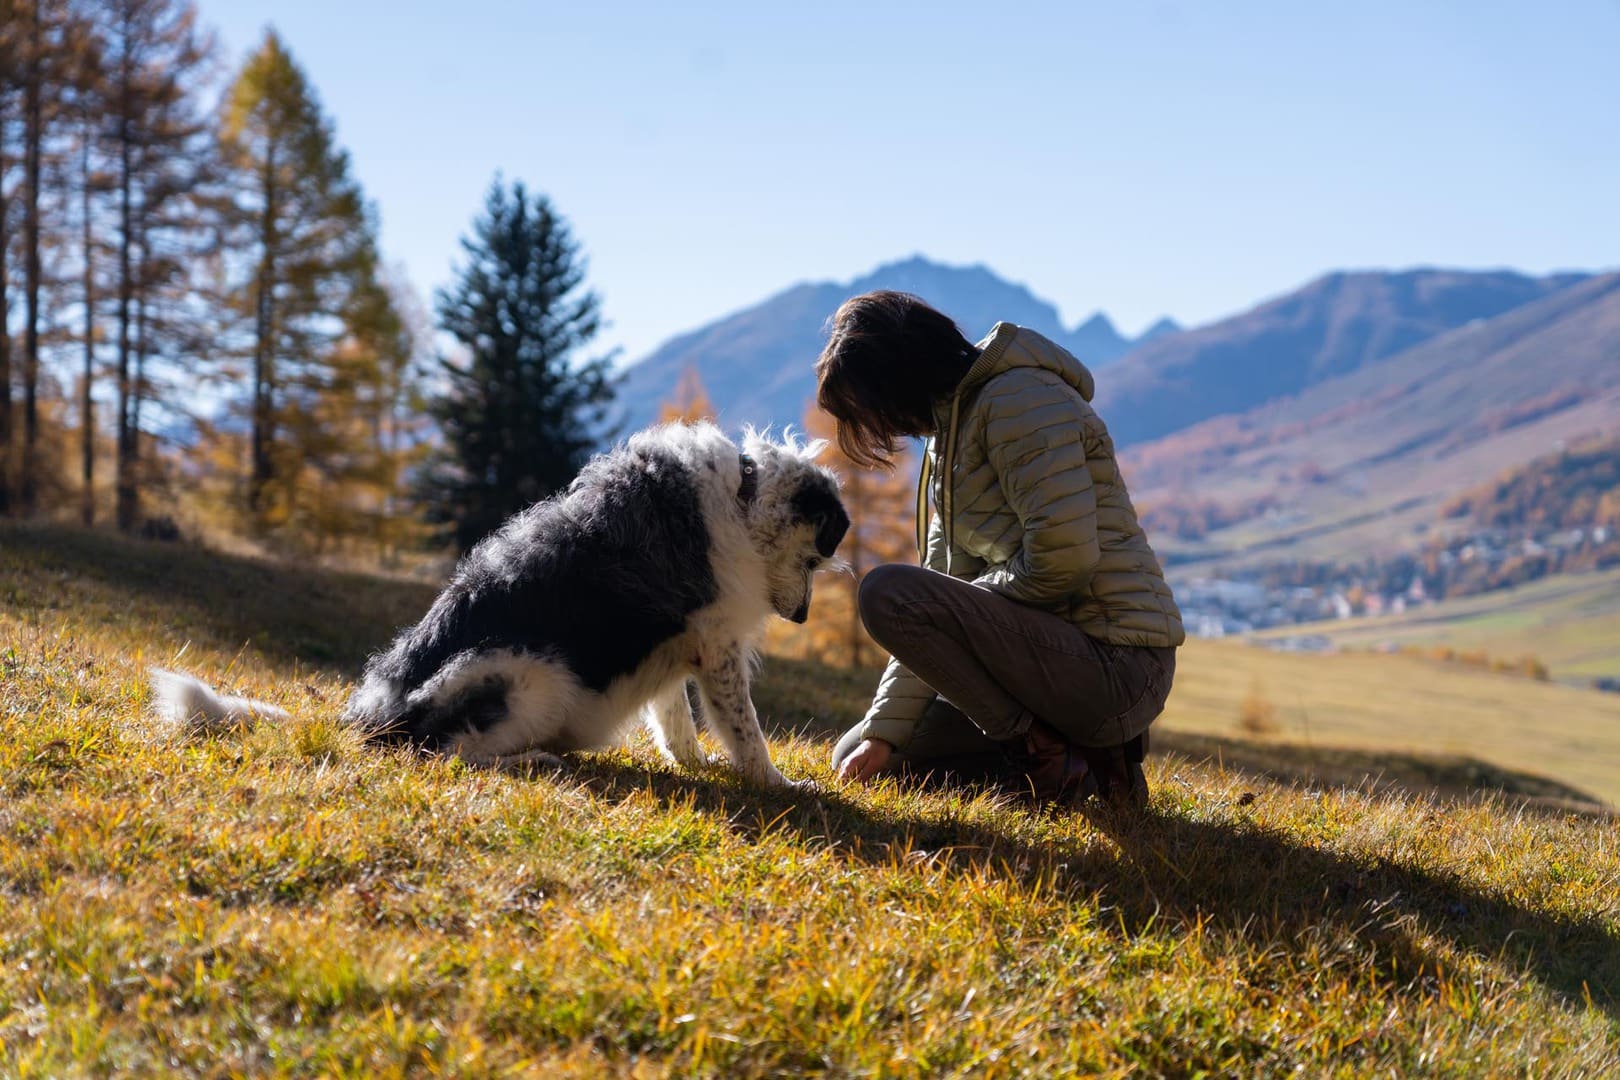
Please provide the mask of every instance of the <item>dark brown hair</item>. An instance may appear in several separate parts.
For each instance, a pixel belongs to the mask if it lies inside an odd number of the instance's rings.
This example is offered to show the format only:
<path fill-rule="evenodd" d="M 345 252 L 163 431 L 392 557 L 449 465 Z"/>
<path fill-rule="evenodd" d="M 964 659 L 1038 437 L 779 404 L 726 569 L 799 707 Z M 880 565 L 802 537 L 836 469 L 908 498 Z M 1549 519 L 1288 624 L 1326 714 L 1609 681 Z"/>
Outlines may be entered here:
<path fill-rule="evenodd" d="M 858 467 L 889 467 L 901 438 L 928 435 L 934 428 L 933 404 L 952 392 L 978 356 L 978 349 L 965 338 L 952 320 L 913 295 L 887 290 L 862 294 L 845 301 L 832 316 L 830 338 L 816 364 L 818 406 L 837 421 L 837 444 Z"/>

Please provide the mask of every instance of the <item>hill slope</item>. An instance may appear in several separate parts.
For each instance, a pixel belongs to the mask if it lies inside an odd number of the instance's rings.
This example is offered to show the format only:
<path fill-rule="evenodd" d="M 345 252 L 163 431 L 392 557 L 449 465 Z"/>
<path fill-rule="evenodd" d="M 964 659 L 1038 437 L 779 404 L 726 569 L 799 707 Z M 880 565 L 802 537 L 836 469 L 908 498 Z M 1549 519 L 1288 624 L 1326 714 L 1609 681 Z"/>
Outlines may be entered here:
<path fill-rule="evenodd" d="M 784 1075 L 1416 1074 L 1456 1067 L 1484 1074 L 1605 1075 L 1620 1067 L 1620 860 L 1608 822 L 1576 815 L 1262 779 L 1183 756 L 1152 760 L 1153 811 L 1136 821 L 1028 812 L 969 791 L 878 787 L 794 795 L 749 791 L 724 774 L 687 775 L 635 750 L 582 757 L 564 775 L 506 776 L 363 746 L 330 719 L 345 686 L 336 676 L 425 590 L 354 576 L 318 574 L 80 533 L 0 527 L 0 1071 L 9 1075 L 289 1073 L 321 1074 Z M 185 664 L 292 709 L 293 722 L 184 744 L 144 722 L 141 668 L 189 644 Z M 760 691 L 765 710 L 801 734 L 774 741 L 786 771 L 827 781 L 822 723 L 858 709 L 871 679 L 773 664 Z"/>
<path fill-rule="evenodd" d="M 1580 282 L 1489 320 L 1461 327 L 1393 356 L 1239 415 L 1209 420 L 1125 454 L 1138 502 L 1191 497 L 1241 506 L 1263 497 L 1288 509 L 1214 534 L 1197 552 L 1208 558 L 1352 557 L 1415 542 L 1419 528 L 1435 523 L 1442 500 L 1571 441 L 1614 429 L 1620 421 L 1620 273 Z"/>
<path fill-rule="evenodd" d="M 725 426 L 799 423 L 815 392 L 812 365 L 825 342 L 824 325 L 841 302 L 851 296 L 877 289 L 892 289 L 917 294 L 952 316 L 971 339 L 986 333 L 997 320 L 1014 321 L 1060 341 L 1089 363 L 1103 367 L 1123 355 L 1132 345 L 1101 312 L 1071 331 L 1062 325 L 1056 308 L 1021 285 L 1010 283 L 983 266 L 951 267 L 917 257 L 883 266 L 848 283 L 796 284 L 754 306 L 677 337 L 627 369 L 618 402 L 631 429 L 654 419 L 660 404 L 670 399 L 684 370 L 696 368 Z M 1175 323 L 1161 319 L 1143 339 L 1175 333 Z"/>
<path fill-rule="evenodd" d="M 1551 294 L 1582 279 L 1578 274 L 1536 278 L 1509 272 L 1477 272 L 1423 269 L 1398 272 L 1345 272 L 1329 274 L 1301 288 L 1234 317 L 1142 345 L 1119 362 L 1099 384 L 1098 404 L 1121 446 L 1152 440 L 1213 417 L 1245 411 L 1345 374 L 1479 319 L 1488 319 Z"/>

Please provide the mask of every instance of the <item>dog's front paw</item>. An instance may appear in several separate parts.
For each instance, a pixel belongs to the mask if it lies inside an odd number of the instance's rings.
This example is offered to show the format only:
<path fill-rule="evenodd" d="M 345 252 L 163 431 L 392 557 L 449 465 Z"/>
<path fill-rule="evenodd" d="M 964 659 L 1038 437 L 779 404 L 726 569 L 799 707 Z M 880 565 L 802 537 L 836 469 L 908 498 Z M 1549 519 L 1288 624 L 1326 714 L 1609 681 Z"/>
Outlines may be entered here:
<path fill-rule="evenodd" d="M 747 778 L 754 785 L 764 788 L 788 791 L 801 791 L 814 790 L 813 782 L 809 780 L 791 781 L 772 765 L 767 765 L 764 770 L 749 774 Z"/>
<path fill-rule="evenodd" d="M 688 743 L 681 743 L 671 746 L 659 746 L 660 750 L 665 759 L 689 771 L 700 772 L 711 766 L 714 760 L 711 756 L 705 753 L 701 746 L 694 740 Z"/>

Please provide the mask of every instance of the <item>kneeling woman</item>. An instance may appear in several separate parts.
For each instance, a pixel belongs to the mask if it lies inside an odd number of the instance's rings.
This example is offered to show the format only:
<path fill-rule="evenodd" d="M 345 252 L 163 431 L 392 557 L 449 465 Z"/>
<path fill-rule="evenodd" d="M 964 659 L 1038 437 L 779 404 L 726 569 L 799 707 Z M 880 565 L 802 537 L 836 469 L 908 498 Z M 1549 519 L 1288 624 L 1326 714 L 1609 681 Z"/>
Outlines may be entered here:
<path fill-rule="evenodd" d="M 1000 322 L 978 346 L 967 341 L 950 319 L 912 296 L 878 291 L 848 300 L 836 313 L 829 342 L 817 364 L 819 406 L 837 420 L 839 445 L 854 462 L 867 467 L 888 464 L 903 437 L 929 437 L 917 500 L 921 567 L 889 564 L 865 575 L 858 604 L 868 631 L 892 656 L 865 720 L 843 736 L 833 754 L 841 778 L 861 782 L 886 771 L 969 770 L 1007 775 L 1039 801 L 1078 802 L 1097 794 L 1116 804 L 1144 806 L 1148 794 L 1141 766 L 1148 727 L 1164 708 L 1184 632 L 1177 607 L 1126 493 L 1106 427 L 1091 406 L 1093 375 L 1067 351 L 1031 330 Z"/>

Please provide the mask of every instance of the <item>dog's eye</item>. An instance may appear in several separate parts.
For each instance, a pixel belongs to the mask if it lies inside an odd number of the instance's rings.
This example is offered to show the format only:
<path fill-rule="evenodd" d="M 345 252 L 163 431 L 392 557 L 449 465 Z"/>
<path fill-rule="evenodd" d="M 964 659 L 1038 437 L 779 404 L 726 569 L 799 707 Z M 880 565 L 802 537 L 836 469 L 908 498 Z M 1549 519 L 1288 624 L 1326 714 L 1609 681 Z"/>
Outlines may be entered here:
<path fill-rule="evenodd" d="M 811 556 L 805 560 L 804 567 L 807 571 L 813 571 L 824 561 L 819 557 L 815 556 Z"/>

